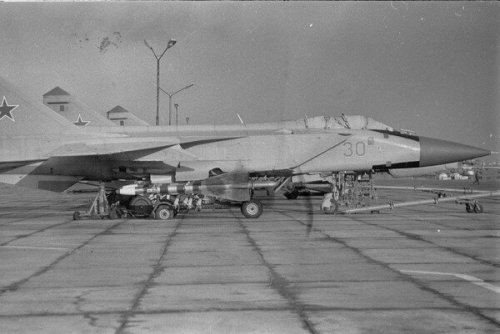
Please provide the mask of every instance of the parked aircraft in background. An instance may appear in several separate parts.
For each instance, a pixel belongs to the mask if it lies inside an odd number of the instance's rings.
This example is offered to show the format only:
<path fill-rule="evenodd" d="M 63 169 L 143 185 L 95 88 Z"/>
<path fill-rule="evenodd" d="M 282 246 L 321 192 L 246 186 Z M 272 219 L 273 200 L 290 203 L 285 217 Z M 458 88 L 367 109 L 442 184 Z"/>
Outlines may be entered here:
<path fill-rule="evenodd" d="M 323 124 L 331 120 L 331 126 L 311 127 L 308 119 L 300 126 L 293 127 L 293 121 L 287 125 L 244 124 L 235 126 L 121 127 L 98 128 L 78 127 L 40 103 L 25 97 L 23 93 L 4 80 L 0 78 L 0 94 L 3 98 L 0 108 L 0 182 L 61 192 L 79 181 L 113 182 L 124 181 L 125 185 L 116 189 L 116 201 L 127 210 L 164 219 L 170 219 L 179 208 L 180 194 L 198 205 L 220 203 L 239 204 L 245 217 L 258 218 L 263 210 L 262 204 L 253 197 L 253 191 L 259 189 L 280 188 L 293 177 L 318 173 L 329 173 L 337 179 L 345 172 L 366 173 L 385 171 L 392 169 L 422 167 L 444 164 L 489 155 L 489 151 L 453 142 L 401 133 L 386 126 L 372 130 L 363 126 L 355 128 L 346 116 L 342 125 L 331 118 L 323 118 Z M 118 208 L 111 215 L 116 217 L 122 212 Z M 338 183 L 333 182 L 334 190 Z"/>
<path fill-rule="evenodd" d="M 441 179 L 450 179 L 454 180 L 465 179 L 475 179 L 483 177 L 483 175 L 488 174 L 492 174 L 487 172 L 492 170 L 496 170 L 500 172 L 500 166 L 489 166 L 484 162 L 477 160 L 470 160 L 455 164 L 457 166 L 448 166 L 448 168 L 437 173 L 437 177 Z M 491 175 L 487 176 L 490 177 Z"/>
<path fill-rule="evenodd" d="M 414 168 L 403 170 L 390 170 L 389 173 L 394 177 L 398 178 L 402 177 L 425 176 L 431 176 L 442 179 L 467 179 L 474 178 L 477 173 L 482 174 L 485 170 L 496 169 L 500 169 L 498 166 L 487 166 L 485 163 L 478 160 L 467 160 L 463 161 L 434 166 L 419 168 Z"/>

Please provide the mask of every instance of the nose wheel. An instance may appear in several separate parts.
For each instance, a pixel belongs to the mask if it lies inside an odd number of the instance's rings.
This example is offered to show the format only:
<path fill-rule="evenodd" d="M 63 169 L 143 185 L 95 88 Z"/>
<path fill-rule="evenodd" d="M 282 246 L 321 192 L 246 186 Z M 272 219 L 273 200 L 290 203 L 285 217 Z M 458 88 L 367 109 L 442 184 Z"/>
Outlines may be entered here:
<path fill-rule="evenodd" d="M 466 208 L 466 211 L 469 213 L 482 213 L 484 210 L 483 206 L 479 203 L 477 202 L 473 202 L 475 203 L 467 203 L 465 204 Z"/>
<path fill-rule="evenodd" d="M 335 200 L 334 195 L 333 193 L 326 193 L 324 197 L 321 204 L 320 208 L 325 214 L 330 213 L 330 214 L 334 214 L 338 212 L 339 206 L 338 202 Z"/>

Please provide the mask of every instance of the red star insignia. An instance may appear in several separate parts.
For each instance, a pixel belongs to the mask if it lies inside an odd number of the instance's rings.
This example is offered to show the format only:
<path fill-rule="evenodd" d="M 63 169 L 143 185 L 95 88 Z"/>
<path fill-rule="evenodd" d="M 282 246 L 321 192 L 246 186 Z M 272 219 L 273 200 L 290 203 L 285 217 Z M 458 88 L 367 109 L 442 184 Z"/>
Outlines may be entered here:
<path fill-rule="evenodd" d="M 9 105 L 7 101 L 5 96 L 3 96 L 2 104 L 0 107 L 0 120 L 1 120 L 5 117 L 6 117 L 10 118 L 14 123 L 15 121 L 12 115 L 12 111 L 18 107 L 20 105 Z"/>
<path fill-rule="evenodd" d="M 77 122 L 73 122 L 75 125 L 80 126 L 85 126 L 91 122 L 92 121 L 83 121 L 81 117 L 81 114 L 79 114 Z"/>

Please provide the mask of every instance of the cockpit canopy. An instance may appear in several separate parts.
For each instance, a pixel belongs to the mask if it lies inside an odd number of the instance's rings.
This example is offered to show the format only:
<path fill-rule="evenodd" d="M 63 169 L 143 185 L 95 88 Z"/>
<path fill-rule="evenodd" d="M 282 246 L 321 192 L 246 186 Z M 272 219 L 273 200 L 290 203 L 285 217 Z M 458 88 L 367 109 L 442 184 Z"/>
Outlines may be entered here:
<path fill-rule="evenodd" d="M 305 118 L 297 121 L 304 122 L 305 128 L 318 129 L 367 129 L 378 130 L 395 131 L 392 127 L 377 121 L 369 117 L 364 116 L 360 115 L 342 115 L 338 117 L 321 116 L 309 118 Z"/>

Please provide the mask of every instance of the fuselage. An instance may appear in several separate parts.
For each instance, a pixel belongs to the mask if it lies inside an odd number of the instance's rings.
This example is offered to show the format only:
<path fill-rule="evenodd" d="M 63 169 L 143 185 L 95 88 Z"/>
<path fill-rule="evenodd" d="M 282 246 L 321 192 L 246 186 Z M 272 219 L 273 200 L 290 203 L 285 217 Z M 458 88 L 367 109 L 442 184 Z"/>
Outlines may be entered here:
<path fill-rule="evenodd" d="M 328 172 L 346 170 L 370 170 L 377 166 L 417 165 L 420 157 L 420 148 L 417 140 L 384 134 L 368 130 L 330 130 L 318 132 L 279 134 L 248 135 L 231 131 L 224 133 L 218 130 L 215 134 L 198 133 L 187 136 L 178 135 L 179 144 L 139 156 L 124 155 L 109 159 L 105 156 L 77 156 L 51 157 L 51 152 L 57 152 L 59 147 L 71 141 L 71 137 L 61 138 L 39 136 L 30 140 L 19 141 L 13 146 L 17 152 L 24 151 L 24 155 L 13 156 L 14 152 L 3 149 L 2 154 L 6 152 L 10 160 L 21 160 L 25 158 L 32 160 L 47 160 L 31 167 L 39 174 L 78 176 L 94 180 L 110 180 L 120 178 L 135 178 L 148 174 L 168 174 L 177 170 L 177 179 L 205 178 L 209 169 L 218 168 L 225 172 L 245 171 L 250 172 L 264 171 L 270 174 L 274 171 L 288 170 L 292 173 Z"/>
<path fill-rule="evenodd" d="M 57 135 L 47 135 L 25 136 L 21 139 L 14 137 L 3 138 L 0 153 L 2 161 L 33 162 L 3 173 L 5 177 L 15 178 L 24 174 L 72 177 L 74 181 L 81 179 L 99 181 L 148 179 L 160 175 L 174 175 L 177 181 L 201 180 L 207 177 L 210 170 L 217 169 L 226 173 L 243 172 L 271 175 L 318 173 L 345 171 L 386 171 L 390 169 L 418 167 L 469 159 L 488 154 L 487 151 L 460 144 L 427 138 L 401 134 L 393 131 L 358 129 L 308 129 L 298 126 L 294 130 L 272 127 L 239 125 L 235 126 L 194 126 L 174 127 L 102 128 L 97 132 L 89 132 L 86 138 L 81 138 L 81 133 L 76 134 L 69 132 Z M 102 143 L 99 148 L 105 148 L 115 142 L 116 148 L 128 148 L 126 142 L 120 147 L 120 140 L 147 142 L 158 140 L 171 140 L 171 144 L 162 148 L 133 150 L 126 153 L 86 152 L 86 143 Z M 79 151 L 87 153 L 80 156 Z"/>

